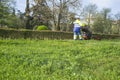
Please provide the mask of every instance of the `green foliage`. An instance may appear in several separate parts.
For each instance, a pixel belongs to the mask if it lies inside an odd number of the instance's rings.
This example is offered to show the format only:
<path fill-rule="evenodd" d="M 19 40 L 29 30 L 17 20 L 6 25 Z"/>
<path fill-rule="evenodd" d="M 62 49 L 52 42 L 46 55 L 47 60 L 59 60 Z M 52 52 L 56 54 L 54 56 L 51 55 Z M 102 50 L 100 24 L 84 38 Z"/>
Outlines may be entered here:
<path fill-rule="evenodd" d="M 25 39 L 27 40 L 22 39 L 16 40 L 6 39 L 2 39 L 4 40 L 0 40 L 0 79 L 3 80 L 18 80 L 16 79 L 23 80 L 119 80 L 120 78 L 120 69 L 119 71 L 120 63 L 120 57 L 119 53 L 120 49 L 120 41 L 118 40 L 112 41 L 114 40 L 109 40 L 97 41 L 93 40 L 85 41 L 55 40 L 33 40 Z"/>
<path fill-rule="evenodd" d="M 36 30 L 48 30 L 47 26 L 43 25 L 41 25 L 37 27 Z"/>
<path fill-rule="evenodd" d="M 104 31 L 104 21 L 101 17 L 97 17 L 97 18 L 94 23 L 93 26 L 93 31 L 96 33 L 103 33 Z"/>
<path fill-rule="evenodd" d="M 0 4 L 0 25 L 6 25 L 7 22 L 6 21 L 9 14 L 9 8 L 5 5 L 7 4 L 3 4 L 1 1 Z"/>
<path fill-rule="evenodd" d="M 13 3 L 11 2 L 15 0 L 2 0 L 0 2 L 0 27 L 6 26 L 10 27 L 14 27 L 15 29 L 17 22 L 18 24 L 17 19 L 17 17 L 15 15 L 15 9 L 13 12 L 13 9 L 10 4 L 11 4 Z M 8 4 L 9 4 L 9 5 L 8 6 Z M 13 13 L 14 13 L 14 14 L 13 15 Z"/>
<path fill-rule="evenodd" d="M 97 13 L 97 17 L 95 17 L 96 19 L 94 20 L 93 27 L 93 31 L 96 33 L 100 33 L 109 34 L 113 33 L 111 32 L 112 26 L 112 22 L 111 17 L 107 14 L 109 14 L 111 10 L 109 8 L 105 8 L 99 13 Z"/>
<path fill-rule="evenodd" d="M 119 27 L 115 24 L 116 25 L 112 25 L 112 33 L 115 34 L 119 34 Z"/>
<path fill-rule="evenodd" d="M 110 34 L 111 32 L 112 27 L 112 23 L 110 19 L 105 19 L 101 17 L 97 17 L 93 25 L 93 31 L 96 33 L 101 33 Z"/>

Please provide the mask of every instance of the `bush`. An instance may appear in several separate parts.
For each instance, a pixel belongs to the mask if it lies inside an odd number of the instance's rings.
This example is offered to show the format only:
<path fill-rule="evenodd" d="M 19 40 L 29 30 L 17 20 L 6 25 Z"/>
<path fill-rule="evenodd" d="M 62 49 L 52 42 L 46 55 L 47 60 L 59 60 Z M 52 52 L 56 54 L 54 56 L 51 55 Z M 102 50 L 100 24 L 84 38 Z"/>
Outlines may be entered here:
<path fill-rule="evenodd" d="M 41 25 L 37 27 L 36 30 L 48 30 L 47 26 L 43 25 Z"/>

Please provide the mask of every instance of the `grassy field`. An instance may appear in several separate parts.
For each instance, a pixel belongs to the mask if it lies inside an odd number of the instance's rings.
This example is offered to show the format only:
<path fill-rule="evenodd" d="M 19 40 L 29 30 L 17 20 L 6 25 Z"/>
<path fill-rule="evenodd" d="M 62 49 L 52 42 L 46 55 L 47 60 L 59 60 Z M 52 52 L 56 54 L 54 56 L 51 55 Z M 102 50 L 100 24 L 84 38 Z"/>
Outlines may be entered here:
<path fill-rule="evenodd" d="M 76 41 L 70 40 L 30 40 L 28 39 L 24 40 L 25 39 L 16 40 L 6 39 L 8 40 L 2 39 L 4 40 L 0 40 L 0 80 L 120 80 L 120 40 L 100 40 L 102 41 L 90 40 Z"/>

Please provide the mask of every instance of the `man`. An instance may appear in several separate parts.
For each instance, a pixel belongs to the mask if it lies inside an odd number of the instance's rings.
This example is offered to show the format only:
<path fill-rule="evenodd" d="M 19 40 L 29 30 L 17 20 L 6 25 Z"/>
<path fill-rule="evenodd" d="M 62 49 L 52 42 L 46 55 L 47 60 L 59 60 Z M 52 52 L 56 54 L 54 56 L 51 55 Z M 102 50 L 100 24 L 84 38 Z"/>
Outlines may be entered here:
<path fill-rule="evenodd" d="M 82 25 L 80 21 L 80 17 L 79 19 L 78 16 L 74 22 L 73 21 L 74 27 L 73 31 L 74 33 L 73 39 L 76 40 L 78 35 L 79 37 L 79 39 L 82 40 L 81 31 L 81 27 Z"/>
<path fill-rule="evenodd" d="M 87 39 L 91 39 L 92 35 L 92 33 L 89 26 L 84 23 L 83 25 L 82 23 L 81 30 L 83 33 L 83 38 L 89 40 Z"/>

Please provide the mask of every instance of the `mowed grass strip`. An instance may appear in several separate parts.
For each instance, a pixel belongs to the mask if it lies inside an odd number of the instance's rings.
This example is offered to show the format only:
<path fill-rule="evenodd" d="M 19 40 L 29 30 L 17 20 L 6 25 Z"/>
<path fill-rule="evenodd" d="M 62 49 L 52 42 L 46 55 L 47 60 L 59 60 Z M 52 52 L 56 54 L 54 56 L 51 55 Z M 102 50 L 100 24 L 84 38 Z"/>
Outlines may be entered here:
<path fill-rule="evenodd" d="M 93 40 L 85 40 L 81 41 L 67 40 L 39 40 L 19 39 L 13 40 L 11 39 L 2 39 L 4 40 L 0 40 L 0 80 L 120 80 L 120 41 L 118 40 L 103 40 L 99 41 Z"/>

